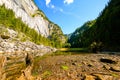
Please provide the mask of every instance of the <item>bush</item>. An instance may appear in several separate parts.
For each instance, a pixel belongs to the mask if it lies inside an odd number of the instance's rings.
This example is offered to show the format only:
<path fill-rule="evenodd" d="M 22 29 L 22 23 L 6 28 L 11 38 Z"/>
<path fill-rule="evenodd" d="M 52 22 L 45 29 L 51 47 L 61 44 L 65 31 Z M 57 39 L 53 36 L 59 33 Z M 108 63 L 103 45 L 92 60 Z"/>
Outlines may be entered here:
<path fill-rule="evenodd" d="M 94 53 L 96 53 L 102 51 L 102 46 L 103 48 L 102 42 L 93 42 L 90 46 L 90 50 Z"/>
<path fill-rule="evenodd" d="M 70 48 L 71 46 L 71 44 L 70 43 L 66 43 L 62 46 L 65 48 Z"/>

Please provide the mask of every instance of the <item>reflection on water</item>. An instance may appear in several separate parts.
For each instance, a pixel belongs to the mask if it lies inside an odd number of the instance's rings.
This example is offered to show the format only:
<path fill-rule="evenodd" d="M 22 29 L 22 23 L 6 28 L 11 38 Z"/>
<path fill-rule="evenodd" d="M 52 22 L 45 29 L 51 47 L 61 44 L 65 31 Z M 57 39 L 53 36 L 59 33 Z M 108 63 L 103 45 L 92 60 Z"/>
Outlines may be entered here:
<path fill-rule="evenodd" d="M 51 54 L 54 55 L 83 55 L 92 54 L 94 53 L 84 52 L 72 52 L 74 51 L 70 52 L 58 51 Z"/>
<path fill-rule="evenodd" d="M 74 51 L 58 51 L 51 54 L 54 55 L 82 55 L 95 54 L 103 54 L 116 55 L 120 55 L 120 52 L 103 52 L 93 53 L 89 52 L 85 51 L 87 52 Z"/>

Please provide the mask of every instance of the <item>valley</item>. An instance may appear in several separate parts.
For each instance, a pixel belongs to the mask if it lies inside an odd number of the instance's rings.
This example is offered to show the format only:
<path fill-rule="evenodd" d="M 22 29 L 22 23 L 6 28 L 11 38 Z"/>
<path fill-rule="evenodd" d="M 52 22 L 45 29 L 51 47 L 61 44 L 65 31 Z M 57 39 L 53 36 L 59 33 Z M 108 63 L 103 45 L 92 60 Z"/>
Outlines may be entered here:
<path fill-rule="evenodd" d="M 34 0 L 0 0 L 0 80 L 120 80 L 120 33 L 119 29 L 120 21 L 120 0 L 110 0 L 103 10 L 96 19 L 85 22 L 82 26 L 77 28 L 75 31 L 70 34 L 64 34 L 60 26 L 59 25 L 54 23 L 47 18 L 43 11 L 39 9 Z M 61 10 L 60 11 L 65 14 L 64 10 L 60 9 L 56 9 L 56 7 L 49 2 L 47 3 L 46 4 L 47 8 L 54 9 L 57 11 Z M 68 4 L 65 0 L 64 6 L 66 2 Z"/>

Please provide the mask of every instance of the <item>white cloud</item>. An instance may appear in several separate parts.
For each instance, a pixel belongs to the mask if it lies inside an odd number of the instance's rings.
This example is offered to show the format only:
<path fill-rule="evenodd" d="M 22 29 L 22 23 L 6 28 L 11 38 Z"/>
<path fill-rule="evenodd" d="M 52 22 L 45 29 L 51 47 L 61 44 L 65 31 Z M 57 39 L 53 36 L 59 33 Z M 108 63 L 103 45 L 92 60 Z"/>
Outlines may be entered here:
<path fill-rule="evenodd" d="M 49 7 L 49 3 L 50 5 L 51 0 L 45 0 L 46 2 L 46 6 Z"/>
<path fill-rule="evenodd" d="M 59 7 L 57 7 L 51 3 L 51 0 L 45 0 L 46 4 L 47 7 L 53 9 L 55 13 L 57 11 L 63 12 L 63 9 Z"/>
<path fill-rule="evenodd" d="M 64 4 L 70 4 L 74 2 L 74 0 L 64 0 Z"/>
<path fill-rule="evenodd" d="M 48 7 L 54 9 L 55 7 L 52 3 L 51 5 L 51 0 L 45 0 L 47 8 Z"/>

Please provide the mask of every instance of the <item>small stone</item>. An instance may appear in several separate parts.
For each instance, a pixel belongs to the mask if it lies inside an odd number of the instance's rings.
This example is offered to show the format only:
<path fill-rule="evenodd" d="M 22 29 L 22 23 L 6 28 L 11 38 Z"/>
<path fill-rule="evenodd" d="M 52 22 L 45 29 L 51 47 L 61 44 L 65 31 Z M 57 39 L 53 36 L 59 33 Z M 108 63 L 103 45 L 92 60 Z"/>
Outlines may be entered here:
<path fill-rule="evenodd" d="M 9 39 L 11 37 L 8 35 L 1 35 L 1 38 L 4 39 Z"/>
<path fill-rule="evenodd" d="M 73 62 L 72 65 L 76 66 L 75 65 L 77 64 Z"/>
<path fill-rule="evenodd" d="M 89 67 L 93 67 L 94 65 L 91 63 L 88 64 Z"/>
<path fill-rule="evenodd" d="M 30 51 L 31 49 L 27 47 L 26 49 L 25 47 L 25 51 Z"/>
<path fill-rule="evenodd" d="M 85 79 L 83 80 L 95 80 L 95 76 L 89 75 L 85 75 Z"/>
<path fill-rule="evenodd" d="M 95 74 L 96 78 L 96 80 L 113 80 L 113 77 L 109 75 L 105 75 Z"/>
<path fill-rule="evenodd" d="M 106 68 L 104 69 L 109 70 L 110 68 L 110 66 L 106 65 L 104 65 L 103 68 Z"/>
<path fill-rule="evenodd" d="M 3 53 L 3 51 L 0 51 L 0 53 Z"/>
<path fill-rule="evenodd" d="M 118 63 L 117 62 L 111 59 L 103 58 L 101 58 L 100 61 L 104 63 L 114 64 Z"/>

